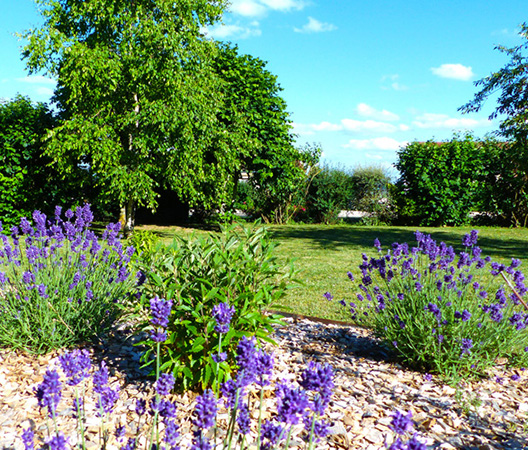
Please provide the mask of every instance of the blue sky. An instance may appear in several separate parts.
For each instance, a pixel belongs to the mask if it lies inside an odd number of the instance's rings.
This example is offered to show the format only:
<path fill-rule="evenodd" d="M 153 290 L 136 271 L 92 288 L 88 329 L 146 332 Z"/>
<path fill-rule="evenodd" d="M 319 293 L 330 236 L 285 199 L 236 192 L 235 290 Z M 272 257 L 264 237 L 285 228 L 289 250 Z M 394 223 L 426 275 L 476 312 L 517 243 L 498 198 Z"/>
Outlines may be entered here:
<path fill-rule="evenodd" d="M 267 69 L 277 76 L 293 122 L 298 144 L 315 143 L 322 145 L 324 162 L 351 167 L 362 165 L 379 165 L 390 168 L 397 158 L 396 151 L 411 140 L 448 139 L 457 131 L 472 130 L 478 137 L 497 129 L 498 122 L 492 123 L 486 119 L 495 106 L 494 99 L 489 100 L 480 114 L 462 115 L 456 110 L 472 98 L 477 90 L 473 82 L 501 68 L 509 59 L 493 47 L 497 45 L 515 46 L 522 42 L 517 33 L 519 24 L 528 20 L 528 3 L 524 0 L 493 1 L 461 0 L 426 1 L 408 0 L 234 0 L 222 23 L 206 30 L 210 36 L 237 44 L 241 52 L 267 60 Z M 54 82 L 40 75 L 29 77 L 20 58 L 20 41 L 12 34 L 38 25 L 41 19 L 32 0 L 0 0 L 0 62 L 0 98 L 12 98 L 17 92 L 39 101 L 49 101 Z"/>

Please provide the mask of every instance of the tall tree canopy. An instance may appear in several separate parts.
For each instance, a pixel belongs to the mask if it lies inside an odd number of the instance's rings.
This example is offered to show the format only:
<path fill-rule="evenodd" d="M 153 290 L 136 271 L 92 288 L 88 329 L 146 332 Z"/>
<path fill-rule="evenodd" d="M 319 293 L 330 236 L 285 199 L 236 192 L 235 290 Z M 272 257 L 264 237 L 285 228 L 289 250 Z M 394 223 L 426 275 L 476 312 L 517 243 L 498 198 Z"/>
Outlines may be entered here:
<path fill-rule="evenodd" d="M 161 183 L 191 203 L 214 206 L 229 198 L 233 189 L 233 169 L 238 166 L 237 150 L 225 125 L 218 119 L 222 103 L 221 82 L 211 64 L 217 50 L 215 42 L 203 38 L 199 29 L 218 20 L 225 7 L 225 0 L 37 0 L 46 21 L 41 28 L 25 33 L 28 40 L 24 53 L 30 73 L 43 70 L 58 81 L 53 100 L 59 109 L 61 122 L 52 132 L 48 141 L 47 152 L 65 173 L 80 164 L 88 164 L 97 179 L 108 191 L 113 191 L 127 211 L 127 225 L 132 226 L 132 212 L 135 203 L 154 207 L 157 183 Z"/>
<path fill-rule="evenodd" d="M 275 75 L 266 69 L 266 63 L 259 58 L 248 55 L 239 54 L 237 47 L 219 43 L 219 52 L 215 61 L 215 69 L 222 80 L 225 103 L 218 119 L 239 138 L 237 144 L 240 165 L 239 169 L 249 173 L 249 181 L 257 191 L 258 206 L 256 205 L 259 214 L 266 220 L 279 222 L 285 220 L 288 215 L 286 210 L 305 187 L 307 167 L 316 164 L 320 155 L 318 150 L 301 151 L 295 147 L 291 121 L 286 108 L 286 103 L 280 94 L 282 90 Z"/>

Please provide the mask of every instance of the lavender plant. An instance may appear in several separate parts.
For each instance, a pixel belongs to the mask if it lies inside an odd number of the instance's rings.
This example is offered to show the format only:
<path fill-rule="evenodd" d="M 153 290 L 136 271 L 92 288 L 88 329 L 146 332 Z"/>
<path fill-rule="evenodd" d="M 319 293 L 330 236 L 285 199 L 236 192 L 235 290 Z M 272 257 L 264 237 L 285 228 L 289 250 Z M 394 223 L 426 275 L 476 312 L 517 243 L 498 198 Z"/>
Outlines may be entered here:
<path fill-rule="evenodd" d="M 395 243 L 385 253 L 378 239 L 374 243 L 379 256 L 370 258 L 364 254 L 360 268 L 362 276 L 356 301 L 348 304 L 353 319 L 373 327 L 377 334 L 409 365 L 451 378 L 485 375 L 499 357 L 506 358 L 514 365 L 525 365 L 528 361 L 528 316 L 522 296 L 527 292 L 523 274 L 519 269 L 521 262 L 513 258 L 508 266 L 483 257 L 477 244 L 478 232 L 474 230 L 463 238 L 464 250 L 456 255 L 454 249 L 442 242 L 438 244 L 428 235 L 416 232 L 417 245 L 411 249 L 407 243 Z"/>
<path fill-rule="evenodd" d="M 334 385 L 332 368 L 311 362 L 296 384 L 281 382 L 275 386 L 275 411 L 269 419 L 263 420 L 263 389 L 270 384 L 274 361 L 273 355 L 257 348 L 255 338 L 242 338 L 237 347 L 237 373 L 220 385 L 222 394 L 219 398 L 212 390 L 206 389 L 196 400 L 192 421 L 192 450 L 220 448 L 224 450 L 253 448 L 270 450 L 280 445 L 286 449 L 290 447 L 292 434 L 297 431 L 305 440 L 307 449 L 312 449 L 316 442 L 327 434 L 328 427 L 323 418 L 331 398 Z M 134 450 L 140 447 L 140 434 L 147 436 L 145 449 L 160 448 L 175 450 L 180 448 L 181 438 L 179 428 L 176 422 L 176 403 L 170 400 L 175 380 L 172 375 L 158 372 L 153 393 L 137 400 L 135 411 L 137 418 L 133 423 L 118 426 L 113 434 L 105 426 L 118 397 L 118 388 L 110 388 L 108 369 L 103 361 L 91 377 L 92 390 L 97 397 L 95 411 L 88 411 L 83 400 L 90 379 L 91 363 L 87 352 L 77 350 L 60 356 L 59 363 L 66 382 L 61 383 L 59 372 L 55 369 L 48 369 L 43 381 L 35 390 L 39 404 L 53 420 L 53 429 L 48 431 L 45 447 L 53 449 L 64 449 L 68 446 L 76 446 L 85 450 L 87 446 L 84 423 L 91 412 L 100 418 L 99 447 L 105 448 L 116 443 L 112 439 L 122 442 L 121 450 Z M 57 418 L 64 386 L 75 387 L 75 396 L 72 410 L 78 424 L 76 436 L 66 436 L 59 430 Z M 151 304 L 151 332 L 161 340 L 168 322 L 172 303 L 162 299 L 155 299 Z M 23 430 L 21 438 L 26 450 L 33 450 L 39 432 L 30 427 Z M 217 319 L 217 326 L 229 326 L 231 309 L 225 305 L 216 309 L 224 312 Z M 229 411 L 227 427 L 220 427 L 218 420 L 218 411 L 224 408 Z M 254 408 L 259 408 L 257 423 L 252 424 L 250 411 Z M 251 400 L 250 392 L 260 391 L 259 400 Z"/>
<path fill-rule="evenodd" d="M 38 211 L 33 212 L 33 224 L 25 218 L 21 218 L 20 225 L 11 228 L 10 235 L 3 234 L 0 222 L 0 311 L 3 319 L 0 323 L 0 345 L 40 353 L 84 342 L 101 335 L 122 314 L 120 306 L 134 288 L 136 282 L 129 270 L 130 259 L 134 252 L 134 247 L 123 248 L 119 238 L 120 224 L 109 224 L 100 239 L 89 228 L 93 218 L 88 204 L 73 211 L 68 209 L 62 217 L 62 209 L 58 206 L 52 219 Z"/>

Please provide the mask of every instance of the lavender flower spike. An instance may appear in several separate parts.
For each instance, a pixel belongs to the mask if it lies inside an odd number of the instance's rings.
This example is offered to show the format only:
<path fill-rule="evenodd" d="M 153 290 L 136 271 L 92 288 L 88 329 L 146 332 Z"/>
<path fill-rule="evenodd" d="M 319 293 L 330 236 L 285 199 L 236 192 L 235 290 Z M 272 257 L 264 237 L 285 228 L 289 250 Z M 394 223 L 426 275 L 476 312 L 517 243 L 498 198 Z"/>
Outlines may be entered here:
<path fill-rule="evenodd" d="M 413 430 L 412 413 L 409 411 L 406 416 L 398 410 L 393 413 L 393 419 L 389 428 L 398 434 L 403 436 L 407 432 Z"/>
<path fill-rule="evenodd" d="M 167 327 L 168 323 L 169 323 L 168 319 L 171 311 L 172 305 L 172 300 L 159 299 L 157 296 L 150 300 L 150 305 L 152 318 L 150 322 L 153 326 L 158 326 L 163 328 Z"/>
<path fill-rule="evenodd" d="M 216 416 L 217 408 L 217 404 L 215 396 L 211 389 L 206 389 L 202 395 L 197 397 L 197 401 L 194 412 L 193 424 L 199 428 L 197 429 L 204 430 L 210 428 L 214 425 Z"/>
<path fill-rule="evenodd" d="M 227 303 L 221 303 L 214 306 L 212 311 L 212 315 L 216 322 L 215 330 L 219 333 L 226 334 L 229 330 L 229 325 L 231 321 L 232 317 L 235 312 L 235 308 Z"/>
<path fill-rule="evenodd" d="M 35 390 L 39 406 L 43 408 L 47 407 L 49 416 L 52 417 L 56 414 L 56 409 L 61 397 L 61 385 L 57 371 L 47 370 L 44 376 L 44 380 Z"/>

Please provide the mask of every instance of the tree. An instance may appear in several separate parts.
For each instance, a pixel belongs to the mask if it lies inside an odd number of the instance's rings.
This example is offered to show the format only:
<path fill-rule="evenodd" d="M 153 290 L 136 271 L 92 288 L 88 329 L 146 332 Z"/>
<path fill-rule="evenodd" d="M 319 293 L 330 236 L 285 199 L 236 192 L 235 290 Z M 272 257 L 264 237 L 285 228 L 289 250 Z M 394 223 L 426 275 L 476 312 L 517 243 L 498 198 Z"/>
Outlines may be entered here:
<path fill-rule="evenodd" d="M 528 42 L 511 48 L 500 45 L 495 48 L 511 57 L 510 61 L 501 69 L 475 82 L 476 87 L 482 86 L 481 90 L 475 94 L 474 99 L 458 109 L 465 113 L 480 111 L 485 101 L 497 91 L 501 91 L 498 101 L 498 105 L 494 112 L 489 116 L 490 120 L 497 118 L 501 115 L 506 115 L 500 126 L 500 134 L 509 139 L 514 139 L 526 145 L 528 134 L 528 56 L 522 53 L 528 49 Z M 528 23 L 522 23 L 520 27 L 519 35 L 528 41 Z"/>
<path fill-rule="evenodd" d="M 283 222 L 289 218 L 294 203 L 299 201 L 299 196 L 303 197 L 309 168 L 318 162 L 320 150 L 315 148 L 298 149 L 293 145 L 292 124 L 286 108 L 286 102 L 280 95 L 282 89 L 277 82 L 277 77 L 265 68 L 266 63 L 258 58 L 248 55 L 239 55 L 237 47 L 219 43 L 219 52 L 215 61 L 215 69 L 222 80 L 225 103 L 219 117 L 225 128 L 230 130 L 236 142 L 240 164 L 236 178 L 240 178 L 241 170 L 249 173 L 249 180 L 256 194 L 254 198 L 257 212 L 265 221 Z"/>
<path fill-rule="evenodd" d="M 29 98 L 18 95 L 11 101 L 0 102 L 0 220 L 5 228 L 17 224 L 22 216 L 28 217 L 36 209 L 47 212 L 53 212 L 55 205 L 63 203 L 63 199 L 70 194 L 57 171 L 50 167 L 51 159 L 43 155 L 44 149 L 43 140 L 50 129 L 54 126 L 55 118 L 46 104 L 42 103 L 33 104 Z M 79 187 L 83 179 L 81 171 L 76 171 L 77 180 L 71 180 Z"/>
<path fill-rule="evenodd" d="M 488 118 L 493 119 L 503 117 L 499 130 L 498 135 L 509 140 L 501 145 L 496 145 L 489 157 L 495 159 L 495 163 L 490 165 L 490 173 L 488 181 L 493 187 L 488 198 L 488 205 L 494 209 L 490 212 L 506 220 L 508 224 L 517 226 L 521 225 L 528 226 L 528 56 L 526 52 L 528 48 L 528 23 L 522 23 L 519 34 L 526 42 L 511 48 L 500 45 L 495 48 L 511 57 L 510 61 L 501 69 L 477 81 L 475 85 L 482 88 L 471 101 L 458 109 L 465 113 L 480 111 L 485 101 L 499 90 L 498 105 Z"/>
<path fill-rule="evenodd" d="M 66 174 L 80 165 L 88 167 L 105 190 L 114 194 L 121 204 L 127 230 L 133 227 L 133 212 L 136 204 L 156 207 L 156 189 L 158 184 L 170 189 L 189 202 L 215 206 L 230 198 L 233 184 L 233 170 L 238 164 L 231 137 L 218 117 L 222 102 L 220 82 L 211 65 L 216 49 L 215 43 L 202 37 L 199 28 L 218 20 L 225 6 L 224 0 L 153 0 L 148 2 L 111 0 L 37 0 L 42 9 L 45 22 L 42 28 L 25 33 L 28 41 L 23 54 L 30 72 L 43 71 L 58 80 L 53 100 L 60 111 L 60 124 L 52 131 L 46 152 Z"/>

